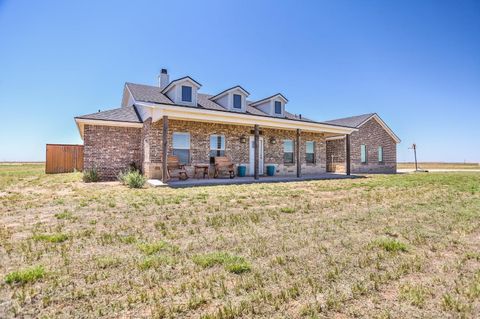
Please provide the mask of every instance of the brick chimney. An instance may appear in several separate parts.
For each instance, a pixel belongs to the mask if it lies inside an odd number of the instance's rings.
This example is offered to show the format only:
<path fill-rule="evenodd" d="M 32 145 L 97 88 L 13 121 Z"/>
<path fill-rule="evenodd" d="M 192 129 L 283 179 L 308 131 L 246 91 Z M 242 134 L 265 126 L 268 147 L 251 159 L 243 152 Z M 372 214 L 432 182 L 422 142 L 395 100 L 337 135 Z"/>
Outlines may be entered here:
<path fill-rule="evenodd" d="M 160 89 L 164 89 L 169 83 L 169 76 L 167 70 L 168 69 L 161 69 L 160 75 L 158 77 L 159 85 Z"/>

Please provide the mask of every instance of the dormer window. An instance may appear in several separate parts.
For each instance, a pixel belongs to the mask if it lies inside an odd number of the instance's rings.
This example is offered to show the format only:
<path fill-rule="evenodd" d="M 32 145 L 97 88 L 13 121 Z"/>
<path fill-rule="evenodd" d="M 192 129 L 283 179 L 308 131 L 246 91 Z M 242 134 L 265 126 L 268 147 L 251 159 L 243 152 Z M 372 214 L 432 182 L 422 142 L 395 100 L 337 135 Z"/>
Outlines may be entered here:
<path fill-rule="evenodd" d="M 275 114 L 282 114 L 282 106 L 280 101 L 275 101 Z"/>
<path fill-rule="evenodd" d="M 233 108 L 240 109 L 242 108 L 242 99 L 241 95 L 235 94 L 233 94 Z"/>
<path fill-rule="evenodd" d="M 192 102 L 192 87 L 188 86 L 182 86 L 181 95 L 183 96 L 181 97 L 183 102 Z"/>
<path fill-rule="evenodd" d="M 161 93 L 166 95 L 174 104 L 190 106 L 194 107 L 198 106 L 198 91 L 202 85 L 191 78 L 187 76 L 173 81 L 169 83 L 166 87 L 162 89 Z"/>
<path fill-rule="evenodd" d="M 234 87 L 227 89 L 218 94 L 214 96 L 209 98 L 212 101 L 216 103 L 226 109 L 226 110 L 245 113 L 246 111 L 246 100 L 249 95 L 247 91 L 240 86 L 234 86 Z"/>
<path fill-rule="evenodd" d="M 274 95 L 260 100 L 249 104 L 252 107 L 254 107 L 271 116 L 278 117 L 284 117 L 285 111 L 285 104 L 289 101 L 281 94 L 279 93 Z"/>

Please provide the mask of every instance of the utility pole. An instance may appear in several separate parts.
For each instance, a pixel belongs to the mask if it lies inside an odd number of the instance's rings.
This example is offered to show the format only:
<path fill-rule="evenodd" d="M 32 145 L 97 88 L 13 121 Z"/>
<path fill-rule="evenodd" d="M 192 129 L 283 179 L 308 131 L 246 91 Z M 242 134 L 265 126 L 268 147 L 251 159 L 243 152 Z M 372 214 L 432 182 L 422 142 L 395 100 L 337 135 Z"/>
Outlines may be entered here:
<path fill-rule="evenodd" d="M 411 149 L 415 150 L 414 151 L 415 165 L 415 171 L 418 171 L 417 158 L 416 149 L 416 145 L 414 142 L 410 148 Z"/>

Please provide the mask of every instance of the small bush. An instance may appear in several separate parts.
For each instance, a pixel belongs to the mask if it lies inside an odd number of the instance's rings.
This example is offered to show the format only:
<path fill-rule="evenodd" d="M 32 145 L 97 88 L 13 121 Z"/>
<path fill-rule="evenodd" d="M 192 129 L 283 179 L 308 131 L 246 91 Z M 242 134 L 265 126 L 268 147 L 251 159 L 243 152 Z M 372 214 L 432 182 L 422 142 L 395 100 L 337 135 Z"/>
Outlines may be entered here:
<path fill-rule="evenodd" d="M 381 238 L 383 239 L 378 239 L 373 242 L 374 245 L 383 249 L 389 252 L 406 252 L 408 249 L 406 244 L 394 239 L 386 238 Z"/>
<path fill-rule="evenodd" d="M 144 254 L 148 255 L 152 255 L 161 251 L 162 250 L 166 249 L 170 246 L 167 242 L 163 241 L 156 241 L 158 242 L 148 243 L 142 243 L 138 245 L 139 250 L 143 252 Z"/>
<path fill-rule="evenodd" d="M 137 170 L 127 170 L 129 171 L 121 172 L 118 176 L 118 178 L 121 183 L 130 187 L 131 188 L 142 188 L 146 182 L 146 178 Z"/>
<path fill-rule="evenodd" d="M 156 256 L 146 257 L 142 259 L 138 262 L 138 267 L 142 270 L 146 270 L 151 268 L 156 269 L 160 268 L 161 266 L 168 265 L 174 265 L 176 262 L 175 258 L 168 256 L 162 255 L 160 256 Z"/>
<path fill-rule="evenodd" d="M 58 219 L 71 219 L 73 217 L 72 213 L 67 210 L 64 210 L 64 211 L 60 213 L 56 213 L 55 216 Z"/>
<path fill-rule="evenodd" d="M 59 233 L 55 234 L 37 234 L 33 236 L 33 239 L 36 241 L 44 241 L 52 243 L 60 243 L 65 241 L 68 239 L 68 235 L 62 233 Z"/>
<path fill-rule="evenodd" d="M 290 214 L 295 212 L 295 209 L 290 207 L 283 207 L 282 209 L 281 207 L 281 212 L 284 213 Z"/>
<path fill-rule="evenodd" d="M 205 268 L 211 267 L 215 265 L 220 264 L 224 266 L 225 270 L 237 274 L 243 273 L 251 270 L 251 265 L 242 257 L 233 255 L 223 252 L 215 252 L 202 255 L 198 255 L 193 257 L 193 262 L 202 267 Z"/>
<path fill-rule="evenodd" d="M 99 181 L 99 177 L 96 169 L 94 167 L 93 169 L 85 170 L 84 169 L 83 176 L 83 181 L 86 183 L 94 182 L 98 182 Z"/>
<path fill-rule="evenodd" d="M 41 266 L 34 266 L 36 267 L 27 268 L 22 270 L 11 272 L 5 276 L 5 282 L 8 284 L 18 283 L 23 284 L 30 282 L 33 282 L 44 277 L 45 273 L 44 268 Z"/>

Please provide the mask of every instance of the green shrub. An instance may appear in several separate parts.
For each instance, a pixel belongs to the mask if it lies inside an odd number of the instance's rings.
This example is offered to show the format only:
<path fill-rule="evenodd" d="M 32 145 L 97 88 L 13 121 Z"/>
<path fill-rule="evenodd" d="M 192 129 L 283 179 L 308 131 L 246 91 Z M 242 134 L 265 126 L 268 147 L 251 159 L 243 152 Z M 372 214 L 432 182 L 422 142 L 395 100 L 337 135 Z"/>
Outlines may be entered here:
<path fill-rule="evenodd" d="M 152 255 L 170 247 L 170 246 L 167 242 L 163 241 L 159 241 L 155 242 L 149 243 L 144 243 L 138 244 L 138 247 L 140 251 L 147 255 Z"/>
<path fill-rule="evenodd" d="M 41 266 L 36 266 L 28 268 L 22 270 L 11 272 L 5 276 L 5 282 L 8 284 L 18 283 L 23 284 L 30 282 L 33 282 L 39 279 L 44 277 L 45 273 L 44 268 Z"/>
<path fill-rule="evenodd" d="M 176 262 L 175 258 L 170 256 L 160 255 L 162 256 L 152 256 L 146 257 L 138 261 L 138 267 L 142 270 L 146 270 L 151 268 L 156 269 L 160 268 L 165 265 L 174 265 Z"/>
<path fill-rule="evenodd" d="M 60 243 L 65 241 L 68 239 L 68 235 L 61 233 L 58 233 L 54 234 L 37 234 L 33 236 L 33 239 L 36 241 L 46 241 L 52 243 Z"/>
<path fill-rule="evenodd" d="M 83 175 L 83 181 L 87 183 L 93 182 L 97 182 L 99 181 L 99 177 L 96 169 L 94 168 L 88 170 L 84 170 Z"/>
<path fill-rule="evenodd" d="M 408 248 L 406 244 L 394 239 L 386 238 L 380 238 L 382 239 L 378 239 L 373 242 L 374 246 L 380 247 L 389 252 L 404 252 L 408 250 Z"/>
<path fill-rule="evenodd" d="M 119 173 L 118 178 L 121 183 L 131 188 L 142 188 L 146 182 L 146 178 L 137 170 L 127 170 L 127 171 Z"/>
<path fill-rule="evenodd" d="M 73 217 L 72 213 L 65 209 L 64 211 L 60 213 L 56 213 L 54 216 L 58 219 L 71 219 Z"/>
<path fill-rule="evenodd" d="M 219 264 L 223 265 L 226 270 L 233 273 L 238 274 L 252 270 L 251 269 L 251 265 L 242 257 L 233 255 L 223 252 L 215 252 L 201 255 L 197 255 L 193 257 L 193 262 L 201 267 L 206 268 Z"/>

